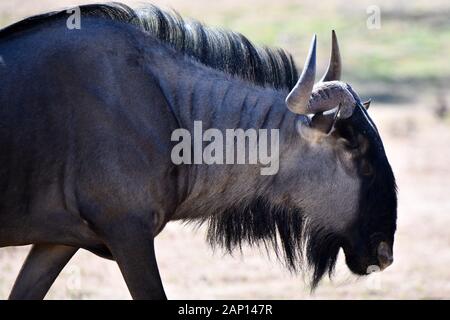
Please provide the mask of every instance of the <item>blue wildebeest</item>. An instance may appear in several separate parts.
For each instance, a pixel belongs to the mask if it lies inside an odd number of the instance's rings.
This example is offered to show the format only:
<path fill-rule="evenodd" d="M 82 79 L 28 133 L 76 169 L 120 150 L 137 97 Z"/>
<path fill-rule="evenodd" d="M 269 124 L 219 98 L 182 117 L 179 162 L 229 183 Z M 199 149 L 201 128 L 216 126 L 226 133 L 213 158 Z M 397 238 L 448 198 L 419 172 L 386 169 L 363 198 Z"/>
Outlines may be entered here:
<path fill-rule="evenodd" d="M 133 298 L 165 299 L 154 250 L 154 239 L 168 221 L 183 220 L 207 224 L 208 241 L 231 250 L 245 243 L 273 248 L 278 256 L 292 271 L 304 266 L 312 271 L 312 287 L 316 286 L 324 274 L 333 270 L 339 250 L 343 249 L 349 269 L 359 275 L 366 274 L 369 266 L 387 267 L 392 261 L 392 250 L 396 225 L 396 190 L 394 177 L 377 130 L 358 96 L 348 84 L 340 81 L 341 65 L 337 41 L 334 34 L 331 60 L 325 76 L 315 84 L 315 36 L 300 77 L 291 56 L 282 50 L 256 47 L 241 34 L 209 28 L 150 6 L 138 11 L 119 4 L 81 6 L 81 29 L 67 28 L 68 12 L 54 12 L 25 19 L 0 31 L 0 247 L 34 244 L 13 287 L 10 298 L 43 298 L 58 274 L 78 249 L 82 248 L 117 262 Z M 192 129 L 194 120 L 201 120 L 206 128 L 279 128 L 279 172 L 275 175 L 260 175 L 258 165 L 174 165 L 171 160 L 171 133 L 178 128 Z"/>

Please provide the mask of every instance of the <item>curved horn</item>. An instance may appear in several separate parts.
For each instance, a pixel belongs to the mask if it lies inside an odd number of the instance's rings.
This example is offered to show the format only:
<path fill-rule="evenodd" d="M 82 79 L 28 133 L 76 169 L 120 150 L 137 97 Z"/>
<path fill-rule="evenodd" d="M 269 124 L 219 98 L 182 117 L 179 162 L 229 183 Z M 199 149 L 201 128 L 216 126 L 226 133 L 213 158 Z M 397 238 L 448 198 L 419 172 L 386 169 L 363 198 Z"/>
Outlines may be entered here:
<path fill-rule="evenodd" d="M 340 53 L 338 42 L 335 31 L 333 29 L 332 31 L 332 43 L 330 60 L 328 66 L 327 70 L 324 75 L 320 81 L 322 82 L 329 81 L 340 80 L 341 76 L 342 68 Z"/>
<path fill-rule="evenodd" d="M 331 110 L 341 104 L 340 118 L 346 118 L 350 117 L 359 98 L 349 85 L 340 81 L 328 81 L 317 83 L 314 87 L 307 108 L 307 113 L 314 114 Z"/>
<path fill-rule="evenodd" d="M 317 38 L 315 34 L 312 39 L 312 40 L 307 58 L 301 75 L 298 81 L 287 97 L 286 99 L 286 103 L 289 109 L 293 112 L 299 114 L 307 114 L 308 104 L 314 84 L 315 79 L 316 57 L 316 48 Z"/>
<path fill-rule="evenodd" d="M 288 109 L 297 114 L 315 114 L 333 109 L 341 104 L 341 108 L 339 114 L 339 118 L 347 118 L 351 116 L 356 104 L 360 99 L 348 84 L 337 80 L 328 80 L 328 76 L 332 77 L 340 75 L 340 57 L 335 34 L 333 32 L 333 44 L 332 55 L 329 68 L 324 78 L 326 81 L 318 83 L 314 85 L 315 75 L 316 53 L 316 46 L 317 38 L 314 34 L 307 59 L 303 70 L 299 80 L 287 97 L 286 102 Z"/>

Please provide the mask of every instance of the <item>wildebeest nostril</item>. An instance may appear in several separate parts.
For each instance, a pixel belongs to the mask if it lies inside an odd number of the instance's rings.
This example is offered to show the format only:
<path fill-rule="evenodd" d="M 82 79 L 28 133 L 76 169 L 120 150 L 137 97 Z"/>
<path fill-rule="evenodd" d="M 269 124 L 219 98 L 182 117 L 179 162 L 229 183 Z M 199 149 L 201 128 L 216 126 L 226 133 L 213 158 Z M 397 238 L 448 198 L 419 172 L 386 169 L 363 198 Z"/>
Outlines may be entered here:
<path fill-rule="evenodd" d="M 385 242 L 380 242 L 377 249 L 378 260 L 379 266 L 381 270 L 385 269 L 393 263 L 393 256 L 392 251 L 388 244 Z"/>

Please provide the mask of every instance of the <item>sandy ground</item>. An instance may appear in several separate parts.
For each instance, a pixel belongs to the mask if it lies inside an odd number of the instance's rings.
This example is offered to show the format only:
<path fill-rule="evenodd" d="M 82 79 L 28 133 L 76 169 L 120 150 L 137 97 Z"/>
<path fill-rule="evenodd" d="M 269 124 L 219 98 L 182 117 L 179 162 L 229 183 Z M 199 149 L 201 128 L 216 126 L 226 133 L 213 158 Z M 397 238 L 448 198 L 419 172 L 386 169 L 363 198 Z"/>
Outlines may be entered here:
<path fill-rule="evenodd" d="M 450 119 L 437 121 L 432 112 L 432 103 L 417 103 L 413 105 L 377 105 L 375 100 L 370 111 L 381 132 L 387 152 L 397 178 L 399 189 L 399 215 L 394 264 L 385 271 L 366 278 L 357 278 L 349 273 L 341 257 L 333 280 L 325 280 L 312 296 L 301 275 L 292 275 L 276 262 L 274 258 L 268 259 L 263 250 L 244 248 L 243 255 L 229 256 L 219 251 L 213 253 L 204 240 L 204 230 L 195 230 L 177 223 L 171 223 L 157 239 L 157 254 L 164 285 L 169 298 L 185 298 L 190 299 L 205 298 L 220 299 L 224 298 L 249 299 L 255 298 L 308 299 L 450 299 L 450 193 Z M 116 264 L 81 250 L 66 267 L 46 297 L 52 299 L 130 299 L 129 294 Z M 29 248 L 0 248 L 0 298 L 6 298 Z M 64 6 L 76 1 L 43 1 L 14 1 L 0 2 L 0 13 L 7 14 L 14 12 L 17 18 L 52 7 Z M 188 10 L 184 1 L 154 1 L 176 7 L 181 11 Z M 27 6 L 21 6 L 17 4 L 26 2 Z"/>

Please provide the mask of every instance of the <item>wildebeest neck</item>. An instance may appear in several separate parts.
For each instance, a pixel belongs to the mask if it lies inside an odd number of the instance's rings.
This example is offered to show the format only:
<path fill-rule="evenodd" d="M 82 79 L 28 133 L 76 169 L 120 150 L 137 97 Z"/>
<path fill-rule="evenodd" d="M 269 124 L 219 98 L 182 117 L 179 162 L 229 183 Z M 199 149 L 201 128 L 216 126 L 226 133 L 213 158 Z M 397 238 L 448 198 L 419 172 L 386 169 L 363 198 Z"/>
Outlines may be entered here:
<path fill-rule="evenodd" d="M 167 54 L 158 54 L 151 60 L 155 65 L 153 73 L 157 75 L 160 86 L 177 121 L 179 127 L 184 128 L 193 134 L 194 130 L 194 121 L 202 121 L 203 130 L 214 128 L 224 133 L 228 129 L 278 129 L 280 137 L 280 156 L 293 138 L 298 136 L 295 132 L 295 123 L 299 116 L 292 113 L 287 109 L 284 101 L 286 93 L 273 89 L 260 87 L 184 59 L 169 59 Z M 261 177 L 259 166 L 255 165 L 228 164 L 220 165 L 196 165 L 192 164 L 180 168 L 182 179 L 179 184 L 185 184 L 183 202 L 176 212 L 176 218 L 195 215 L 201 216 L 215 213 L 215 206 L 225 205 L 239 201 L 246 197 L 253 197 L 261 190 L 267 189 L 274 177 Z"/>
<path fill-rule="evenodd" d="M 215 128 L 220 130 L 232 128 L 250 129 L 273 128 L 280 128 L 288 121 L 293 122 L 296 116 L 287 110 L 284 100 L 288 93 L 269 88 L 264 88 L 201 65 L 192 61 L 170 59 L 169 61 L 160 61 L 152 63 L 158 68 L 153 71 L 157 76 L 160 85 L 181 127 L 192 130 L 194 121 L 202 121 L 204 129 Z"/>

